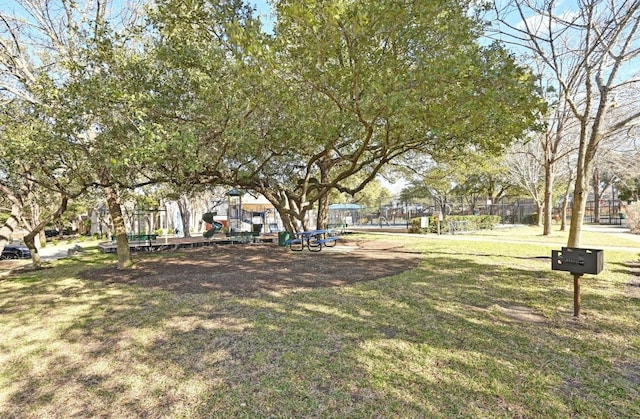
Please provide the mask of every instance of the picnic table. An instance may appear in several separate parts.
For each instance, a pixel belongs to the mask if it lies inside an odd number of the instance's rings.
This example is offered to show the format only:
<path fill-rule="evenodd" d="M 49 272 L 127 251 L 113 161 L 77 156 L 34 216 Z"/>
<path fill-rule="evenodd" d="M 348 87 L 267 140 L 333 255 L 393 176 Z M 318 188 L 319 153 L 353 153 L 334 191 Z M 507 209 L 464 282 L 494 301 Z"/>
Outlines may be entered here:
<path fill-rule="evenodd" d="M 295 233 L 295 237 L 287 241 L 287 243 L 292 251 L 302 251 L 305 247 L 310 251 L 318 252 L 322 250 L 322 247 L 334 247 L 340 236 L 330 229 L 319 229 L 317 230 L 312 230 L 299 232 Z"/>

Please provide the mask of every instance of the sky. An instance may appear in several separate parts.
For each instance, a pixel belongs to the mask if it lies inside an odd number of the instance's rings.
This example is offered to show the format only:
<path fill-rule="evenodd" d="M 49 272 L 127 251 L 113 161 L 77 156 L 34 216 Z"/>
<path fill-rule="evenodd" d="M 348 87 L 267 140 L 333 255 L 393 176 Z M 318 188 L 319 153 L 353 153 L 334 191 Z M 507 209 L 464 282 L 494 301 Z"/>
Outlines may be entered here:
<path fill-rule="evenodd" d="M 272 32 L 273 24 L 273 18 L 270 6 L 266 0 L 254 0 L 249 2 L 251 4 L 256 8 L 256 12 L 260 18 L 266 32 Z"/>

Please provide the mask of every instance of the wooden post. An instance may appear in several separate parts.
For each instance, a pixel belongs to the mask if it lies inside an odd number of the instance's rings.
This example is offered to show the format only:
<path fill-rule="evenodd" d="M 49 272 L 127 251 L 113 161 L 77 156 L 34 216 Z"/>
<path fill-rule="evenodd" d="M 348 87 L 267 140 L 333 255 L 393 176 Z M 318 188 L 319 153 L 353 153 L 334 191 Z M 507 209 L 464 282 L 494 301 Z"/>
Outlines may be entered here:
<path fill-rule="evenodd" d="M 583 274 L 574 274 L 574 317 L 578 318 L 580 316 L 581 304 L 580 289 L 581 283 L 580 279 L 582 275 Z"/>

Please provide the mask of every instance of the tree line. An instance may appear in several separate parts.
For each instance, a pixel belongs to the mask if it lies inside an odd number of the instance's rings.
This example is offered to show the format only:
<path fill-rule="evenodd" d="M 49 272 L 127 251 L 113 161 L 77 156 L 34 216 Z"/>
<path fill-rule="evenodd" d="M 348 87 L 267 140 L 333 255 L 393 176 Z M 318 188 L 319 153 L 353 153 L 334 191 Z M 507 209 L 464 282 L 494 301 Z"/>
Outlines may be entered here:
<path fill-rule="evenodd" d="M 0 188 L 9 216 L 0 229 L 0 247 L 22 221 L 30 232 L 25 241 L 37 258 L 37 233 L 66 210 L 70 201 L 95 193 L 106 199 L 118 247 L 118 267 L 132 266 L 121 207 L 124 194 L 148 185 L 185 195 L 221 185 L 260 192 L 274 205 L 289 232 L 306 223 L 308 210 L 316 209 L 318 227 L 327 224 L 329 195 L 336 192 L 354 195 L 361 191 L 379 175 L 399 165 L 410 168 L 420 163 L 450 165 L 479 156 L 499 155 L 517 139 L 527 139 L 552 109 L 541 92 L 540 81 L 501 41 L 487 42 L 486 12 L 461 1 L 326 1 L 322 2 L 274 1 L 272 26 L 266 25 L 250 4 L 239 0 L 80 1 L 44 0 L 37 2 L 19 0 L 0 10 L 0 98 L 3 104 L 1 116 Z"/>

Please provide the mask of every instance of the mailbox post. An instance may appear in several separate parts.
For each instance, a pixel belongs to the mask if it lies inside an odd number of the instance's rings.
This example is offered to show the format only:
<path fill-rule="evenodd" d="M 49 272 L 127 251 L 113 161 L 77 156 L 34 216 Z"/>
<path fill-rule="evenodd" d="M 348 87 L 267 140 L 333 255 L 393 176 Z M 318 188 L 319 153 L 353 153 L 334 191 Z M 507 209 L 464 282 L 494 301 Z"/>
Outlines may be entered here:
<path fill-rule="evenodd" d="M 597 249 L 589 249 L 562 247 L 562 251 L 552 250 L 552 269 L 557 270 L 570 272 L 574 278 L 574 317 L 579 317 L 581 308 L 581 300 L 580 296 L 581 278 L 585 273 L 597 275 L 603 270 L 603 250 Z"/>

